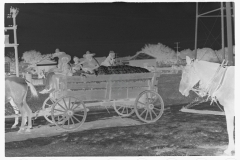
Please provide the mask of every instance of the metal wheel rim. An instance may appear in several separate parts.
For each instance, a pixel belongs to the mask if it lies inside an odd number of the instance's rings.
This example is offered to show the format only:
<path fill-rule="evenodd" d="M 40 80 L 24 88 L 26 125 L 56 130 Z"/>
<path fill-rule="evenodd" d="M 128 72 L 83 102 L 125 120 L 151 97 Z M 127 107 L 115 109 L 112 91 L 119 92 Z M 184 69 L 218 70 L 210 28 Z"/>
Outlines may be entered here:
<path fill-rule="evenodd" d="M 52 119 L 56 126 L 57 126 L 62 129 L 67 130 L 75 130 L 79 128 L 85 121 L 86 120 L 87 112 L 86 108 L 83 102 L 74 97 L 68 96 L 64 96 L 66 97 L 59 98 L 59 100 L 55 102 L 52 108 L 51 113 Z M 81 117 L 81 120 L 79 120 L 79 117 Z M 55 114 L 57 112 L 60 114 Z M 71 102 L 75 101 L 74 102 L 74 103 Z"/>
<path fill-rule="evenodd" d="M 162 116 L 164 109 L 164 103 L 160 95 L 156 92 L 150 90 L 146 90 L 146 91 L 141 92 L 138 96 L 135 101 L 135 105 L 134 109 L 136 114 L 138 118 L 144 122 L 149 123 L 156 122 Z M 152 94 L 156 97 L 150 101 L 149 99 L 149 103 L 147 103 L 141 104 L 141 101 L 138 100 L 143 96 L 141 95 L 146 95 L 148 93 Z M 156 103 L 161 106 L 160 107 L 156 107 L 154 104 Z"/>

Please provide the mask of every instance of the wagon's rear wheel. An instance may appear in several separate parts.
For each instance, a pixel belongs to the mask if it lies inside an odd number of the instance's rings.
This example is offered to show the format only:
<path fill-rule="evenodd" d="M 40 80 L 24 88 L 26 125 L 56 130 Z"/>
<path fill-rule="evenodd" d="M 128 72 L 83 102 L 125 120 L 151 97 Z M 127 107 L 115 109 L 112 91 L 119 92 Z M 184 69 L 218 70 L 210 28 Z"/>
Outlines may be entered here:
<path fill-rule="evenodd" d="M 138 96 L 135 101 L 135 112 L 138 118 L 143 121 L 147 123 L 155 122 L 162 116 L 164 109 L 164 103 L 161 97 L 157 92 L 151 90 L 147 90 L 142 92 L 138 95 Z"/>
<path fill-rule="evenodd" d="M 42 108 L 44 115 L 43 115 L 48 122 L 53 123 L 51 113 L 51 109 L 53 105 L 56 101 L 54 98 L 48 97 L 44 102 Z"/>
<path fill-rule="evenodd" d="M 84 122 L 86 120 L 87 112 L 86 108 L 83 102 L 74 97 L 69 96 L 65 96 L 56 101 L 53 106 L 51 112 L 52 119 L 55 124 L 60 128 L 64 129 L 65 130 L 74 130 L 79 128 Z"/>
<path fill-rule="evenodd" d="M 133 114 L 134 112 L 134 106 L 125 104 L 115 104 L 114 107 L 115 112 L 116 111 L 118 115 L 122 116 L 127 117 Z"/>

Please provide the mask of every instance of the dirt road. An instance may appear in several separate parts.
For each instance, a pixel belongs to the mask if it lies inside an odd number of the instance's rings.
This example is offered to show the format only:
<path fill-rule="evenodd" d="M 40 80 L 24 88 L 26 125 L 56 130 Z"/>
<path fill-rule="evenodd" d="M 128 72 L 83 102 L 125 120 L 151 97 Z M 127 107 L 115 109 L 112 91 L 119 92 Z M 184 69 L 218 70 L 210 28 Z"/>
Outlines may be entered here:
<path fill-rule="evenodd" d="M 128 118 L 120 118 L 112 110 L 109 115 L 106 111 L 90 111 L 90 112 L 85 124 L 78 130 L 73 132 L 65 132 L 59 131 L 56 127 L 47 125 L 45 120 L 41 119 L 35 122 L 34 128 L 31 135 L 16 135 L 16 130 L 10 129 L 11 123 L 6 122 L 6 133 L 5 154 L 7 157 L 24 156 L 32 157 L 53 156 L 213 156 L 222 155 L 223 150 L 226 148 L 228 140 L 227 136 L 225 116 L 203 115 L 179 112 L 180 106 L 171 106 L 171 108 L 165 111 L 161 119 L 154 123 L 149 124 L 145 124 L 139 121 L 135 115 Z M 206 103 L 201 106 L 209 107 Z"/>

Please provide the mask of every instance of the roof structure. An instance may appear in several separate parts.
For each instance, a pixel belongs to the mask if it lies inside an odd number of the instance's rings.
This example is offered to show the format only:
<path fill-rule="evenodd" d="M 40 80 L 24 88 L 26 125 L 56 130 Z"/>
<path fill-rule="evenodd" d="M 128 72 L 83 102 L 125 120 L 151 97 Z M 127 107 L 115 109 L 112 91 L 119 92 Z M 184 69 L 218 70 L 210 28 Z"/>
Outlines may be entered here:
<path fill-rule="evenodd" d="M 43 60 L 37 63 L 37 66 L 41 66 L 50 65 L 56 65 L 57 63 L 57 62 L 50 60 L 47 59 Z"/>
<path fill-rule="evenodd" d="M 130 57 L 132 56 L 128 56 L 124 57 L 117 57 L 116 60 L 119 61 L 127 61 L 132 58 Z"/>
<path fill-rule="evenodd" d="M 94 57 L 94 60 L 95 58 L 100 65 L 106 58 L 107 57 L 105 57 Z M 85 58 L 80 58 L 80 60 L 79 58 L 80 62 L 85 60 Z"/>
<path fill-rule="evenodd" d="M 194 55 L 190 53 L 185 54 L 180 52 L 179 51 L 178 57 L 182 59 L 183 60 L 187 59 L 186 58 L 186 56 L 190 57 L 190 58 L 194 59 Z"/>
<path fill-rule="evenodd" d="M 145 53 L 140 52 L 134 55 L 134 56 L 129 59 L 130 60 L 137 60 L 150 59 L 155 59 L 157 58 L 153 56 Z"/>

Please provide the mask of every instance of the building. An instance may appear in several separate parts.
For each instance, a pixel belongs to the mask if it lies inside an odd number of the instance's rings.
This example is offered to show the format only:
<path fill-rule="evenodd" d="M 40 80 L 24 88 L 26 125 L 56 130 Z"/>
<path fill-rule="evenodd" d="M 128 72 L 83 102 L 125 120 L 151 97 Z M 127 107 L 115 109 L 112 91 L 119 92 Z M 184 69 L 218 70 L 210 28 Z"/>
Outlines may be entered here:
<path fill-rule="evenodd" d="M 9 74 L 10 73 L 10 69 L 11 59 L 9 57 L 5 57 L 5 73 Z"/>
<path fill-rule="evenodd" d="M 38 75 L 38 78 L 42 77 L 41 76 L 42 71 L 44 73 L 48 72 L 50 69 L 58 67 L 57 66 L 57 62 L 50 60 L 47 59 L 43 60 L 37 63 L 36 66 L 36 71 Z"/>
<path fill-rule="evenodd" d="M 100 66 L 101 64 L 106 58 L 107 57 L 105 57 L 93 57 L 99 64 Z M 81 62 L 85 60 L 84 58 L 80 58 L 79 61 Z"/>
<path fill-rule="evenodd" d="M 128 65 L 129 64 L 129 60 L 131 57 L 132 56 L 127 56 L 125 57 L 116 57 L 116 64 L 119 65 Z"/>
<path fill-rule="evenodd" d="M 57 66 L 57 62 L 50 60 L 46 59 L 44 60 L 43 60 L 39 62 L 38 62 L 36 66 L 37 66 L 37 70 L 45 70 L 43 71 L 47 72 L 51 69 L 56 67 Z"/>
<path fill-rule="evenodd" d="M 150 66 L 150 68 L 158 66 L 157 65 L 157 58 L 151 55 L 144 53 L 140 52 L 136 54 L 129 59 L 129 65 L 134 66 L 145 68 L 149 68 Z"/>

